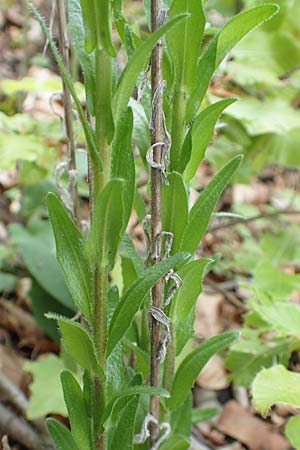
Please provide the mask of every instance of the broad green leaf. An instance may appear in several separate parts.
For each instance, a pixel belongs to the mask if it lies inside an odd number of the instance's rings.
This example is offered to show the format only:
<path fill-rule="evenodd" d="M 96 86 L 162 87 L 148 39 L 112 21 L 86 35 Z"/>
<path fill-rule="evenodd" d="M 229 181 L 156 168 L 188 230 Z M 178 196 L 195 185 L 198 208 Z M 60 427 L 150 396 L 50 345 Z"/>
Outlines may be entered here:
<path fill-rule="evenodd" d="M 55 236 L 57 257 L 65 277 L 66 283 L 70 291 L 74 301 L 79 310 L 83 312 L 89 323 L 91 323 L 92 287 L 92 276 L 85 250 L 84 238 L 69 216 L 63 205 L 56 195 L 50 193 L 47 198 L 47 202 L 50 218 Z"/>
<path fill-rule="evenodd" d="M 47 425 L 51 436 L 56 446 L 56 450 L 80 450 L 77 445 L 71 434 L 71 432 L 67 429 L 65 425 L 55 419 L 49 418 L 47 421 Z"/>
<path fill-rule="evenodd" d="M 186 438 L 185 438 L 180 435 L 174 435 L 169 438 L 161 445 L 160 450 L 188 450 L 190 447 L 190 441 Z"/>
<path fill-rule="evenodd" d="M 47 357 L 38 361 L 26 362 L 23 368 L 32 374 L 33 381 L 30 385 L 31 394 L 27 411 L 27 417 L 30 421 L 47 415 L 50 413 L 59 414 L 65 416 L 67 415 L 67 411 L 64 400 L 62 388 L 60 380 L 60 374 L 65 367 L 62 359 L 53 354 L 49 354 Z M 47 393 L 45 396 L 45 385 L 47 388 Z"/>
<path fill-rule="evenodd" d="M 129 288 L 118 305 L 112 319 L 109 330 L 108 345 L 107 354 L 109 355 L 115 346 L 124 335 L 128 328 L 129 328 L 134 316 L 140 307 L 145 297 L 149 292 L 152 286 L 156 283 L 173 268 L 189 258 L 189 254 L 185 253 L 180 253 L 160 262 L 151 268 Z"/>
<path fill-rule="evenodd" d="M 80 450 L 92 450 L 93 448 L 91 420 L 88 416 L 82 391 L 77 381 L 69 371 L 63 371 L 61 374 L 61 381 L 63 388 L 65 402 L 67 406 L 70 422 L 72 435 L 76 443 Z"/>
<path fill-rule="evenodd" d="M 92 265 L 108 266 L 110 269 L 113 267 L 115 258 L 121 238 L 121 233 L 123 229 L 123 200 L 124 180 L 115 179 L 108 182 L 96 200 L 93 220 L 90 233 L 87 242 L 87 252 Z"/>
<path fill-rule="evenodd" d="M 171 397 L 169 403 L 170 410 L 176 410 L 186 399 L 195 380 L 205 365 L 211 357 L 219 351 L 227 347 L 231 342 L 237 338 L 239 334 L 236 332 L 225 332 L 223 334 L 210 338 L 189 354 L 182 362 L 176 372 L 173 384 Z"/>
<path fill-rule="evenodd" d="M 231 160 L 228 164 L 219 171 L 206 187 L 200 195 L 200 196 L 190 211 L 188 223 L 184 231 L 181 243 L 180 249 L 189 252 L 193 254 L 196 250 L 207 228 L 212 214 L 223 191 L 240 164 L 243 157 L 239 155 Z"/>
<path fill-rule="evenodd" d="M 212 261 L 208 259 L 200 259 L 191 262 L 185 265 L 177 271 L 182 280 L 182 285 L 179 290 L 176 296 L 174 317 L 175 323 L 185 320 L 191 311 L 195 304 L 202 290 L 202 281 L 205 274 L 205 270 L 208 264 Z"/>
<path fill-rule="evenodd" d="M 192 392 L 186 397 L 184 402 L 176 410 L 171 412 L 171 419 L 170 423 L 172 431 L 172 434 L 179 435 L 183 437 L 189 438 L 191 434 L 192 430 L 192 407 L 193 401 L 192 396 Z"/>
<path fill-rule="evenodd" d="M 135 425 L 138 404 L 139 402 L 139 396 L 137 395 L 128 401 L 126 406 L 123 410 L 120 416 L 117 426 L 116 426 L 111 444 L 109 447 L 110 450 L 132 450 L 133 448 L 134 429 Z"/>
<path fill-rule="evenodd" d="M 217 121 L 221 113 L 230 105 L 236 101 L 236 99 L 225 99 L 209 106 L 199 113 L 192 127 L 192 149 L 191 156 L 184 173 L 184 178 L 186 182 L 190 181 L 194 176 L 199 166 L 205 155 L 205 151 L 214 133 L 214 129 Z"/>
<path fill-rule="evenodd" d="M 183 233 L 188 221 L 188 196 L 181 175 L 175 172 L 168 174 L 169 186 L 163 185 L 162 198 L 162 216 L 163 230 L 173 233 L 174 238 L 171 253 L 174 254 L 178 251 Z"/>
<path fill-rule="evenodd" d="M 112 143 L 111 158 L 111 179 L 117 178 L 125 180 L 125 183 L 123 189 L 124 196 L 123 231 L 126 227 L 131 213 L 134 198 L 135 188 L 135 167 L 132 143 L 133 115 L 130 107 L 120 119 L 116 127 L 115 136 Z"/>
<path fill-rule="evenodd" d="M 102 378 L 102 381 L 105 378 L 104 373 L 97 360 L 93 341 L 89 333 L 78 323 L 65 318 L 49 314 L 48 317 L 58 321 L 63 343 L 67 351 L 81 367 L 86 369 Z"/>
<path fill-rule="evenodd" d="M 290 339 L 277 338 L 265 343 L 261 338 L 254 336 L 260 331 L 252 330 L 247 330 L 247 335 L 244 329 L 243 334 L 243 339 L 233 344 L 230 351 L 227 356 L 225 362 L 225 366 L 231 373 L 231 377 L 236 385 L 248 387 L 252 382 L 255 376 L 262 368 L 271 367 L 275 359 L 280 364 L 287 364 L 292 351 L 298 347 L 297 343 L 292 343 Z"/>
<path fill-rule="evenodd" d="M 146 155 L 147 151 L 151 144 L 151 140 L 149 128 L 149 122 L 142 104 L 138 102 L 134 99 L 130 97 L 129 105 L 133 112 L 133 140 L 138 147 L 142 158 L 145 165 L 147 166 Z"/>
<path fill-rule="evenodd" d="M 86 94 L 89 110 L 93 116 L 94 114 L 96 90 L 95 79 L 95 61 L 94 57 L 85 51 L 85 43 L 84 28 L 81 5 L 80 4 L 80 0 L 68 0 L 68 8 L 69 26 L 73 44 L 75 48 L 83 73 Z"/>
<path fill-rule="evenodd" d="M 142 276 L 142 275 L 145 271 L 145 269 L 143 261 L 141 257 L 137 252 L 132 241 L 130 236 L 129 235 L 125 233 L 122 238 L 122 239 L 119 252 L 122 257 L 126 258 L 131 260 L 134 267 L 136 273 L 138 277 Z"/>
<path fill-rule="evenodd" d="M 295 416 L 290 418 L 285 428 L 285 434 L 295 449 L 298 450 L 300 449 L 300 418 L 299 416 Z"/>
<path fill-rule="evenodd" d="M 266 415 L 267 411 L 275 404 L 285 404 L 293 408 L 300 408 L 300 374 L 289 371 L 283 365 L 276 365 L 271 368 L 264 369 L 257 374 L 252 386 L 252 396 L 254 405 L 262 415 Z"/>
<path fill-rule="evenodd" d="M 215 71 L 224 58 L 233 47 L 249 32 L 261 23 L 274 15 L 278 10 L 278 6 L 274 4 L 266 4 L 243 12 L 229 20 L 224 26 L 216 35 L 212 40 L 201 57 L 198 64 L 195 85 L 188 106 L 186 121 L 189 122 L 197 111 L 207 90 L 212 76 Z"/>
<path fill-rule="evenodd" d="M 117 123 L 126 109 L 131 95 L 134 89 L 137 79 L 150 56 L 152 49 L 158 40 L 168 31 L 173 27 L 175 27 L 180 21 L 184 20 L 188 17 L 185 13 L 181 15 L 173 18 L 150 36 L 140 47 L 136 49 L 120 78 L 114 97 L 114 113 L 115 123 Z"/>
<path fill-rule="evenodd" d="M 251 306 L 260 316 L 263 320 L 271 325 L 280 335 L 285 336 L 291 336 L 300 339 L 300 331 L 299 327 L 300 319 L 300 308 L 294 304 L 287 302 L 281 301 L 269 302 L 268 304 L 260 302 L 256 300 L 251 300 Z"/>
<path fill-rule="evenodd" d="M 42 288 L 59 302 L 63 305 L 71 310 L 75 310 L 74 304 L 68 290 L 61 270 L 54 254 L 55 252 L 55 244 L 53 241 L 53 252 L 52 247 L 51 237 L 48 233 L 47 236 L 36 236 L 17 224 L 13 224 L 9 228 L 13 243 L 15 244 L 23 259 L 28 270 Z"/>
<path fill-rule="evenodd" d="M 192 409 L 192 423 L 195 424 L 210 420 L 215 417 L 221 413 L 221 408 L 219 407 L 213 407 L 209 408 L 202 408 Z"/>
<path fill-rule="evenodd" d="M 31 10 L 38 21 L 48 41 L 54 57 L 57 64 L 58 64 L 61 75 L 73 99 L 77 109 L 80 121 L 82 125 L 86 139 L 91 158 L 92 163 L 94 171 L 94 174 L 102 173 L 102 164 L 96 147 L 94 135 L 91 127 L 88 121 L 80 101 L 77 95 L 75 90 L 73 81 L 68 71 L 65 67 L 60 54 L 52 37 L 46 25 L 45 20 L 41 16 L 37 9 L 30 3 Z M 98 181 L 98 177 L 94 177 L 95 192 L 98 192 L 99 188 Z"/>
<path fill-rule="evenodd" d="M 170 10 L 170 19 L 178 15 L 184 13 L 190 14 L 189 19 L 182 22 L 175 28 L 171 29 L 167 34 L 167 38 L 168 50 L 174 66 L 175 90 L 179 88 L 183 89 L 187 94 L 192 90 L 194 83 L 195 73 L 203 34 L 205 25 L 205 18 L 201 0 L 173 0 Z"/>

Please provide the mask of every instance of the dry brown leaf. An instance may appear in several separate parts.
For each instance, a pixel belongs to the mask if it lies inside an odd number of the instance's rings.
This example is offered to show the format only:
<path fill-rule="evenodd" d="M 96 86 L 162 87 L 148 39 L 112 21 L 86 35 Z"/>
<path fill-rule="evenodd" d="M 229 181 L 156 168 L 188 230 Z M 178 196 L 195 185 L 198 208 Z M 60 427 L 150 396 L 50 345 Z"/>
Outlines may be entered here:
<path fill-rule="evenodd" d="M 291 448 L 286 438 L 277 432 L 272 430 L 271 426 L 253 415 L 250 411 L 243 408 L 235 401 L 230 401 L 225 406 L 220 416 L 217 427 L 220 431 L 246 445 L 251 450 L 287 450 Z"/>
<path fill-rule="evenodd" d="M 258 183 L 252 183 L 249 185 L 239 184 L 235 184 L 232 189 L 234 190 L 232 194 L 233 198 L 233 203 L 244 203 L 257 205 L 264 204 L 268 202 L 270 197 L 270 188 L 266 184 Z"/>
<path fill-rule="evenodd" d="M 222 294 L 209 294 L 203 292 L 199 297 L 196 306 L 196 317 L 194 326 L 195 334 L 202 337 L 208 338 L 212 336 L 216 335 L 224 331 L 224 326 L 222 322 L 221 313 L 222 306 L 224 302 L 224 298 Z"/>
<path fill-rule="evenodd" d="M 224 366 L 224 360 L 218 355 L 214 355 L 208 362 L 202 370 L 196 381 L 197 384 L 203 388 L 213 390 L 218 390 L 225 389 L 229 384 Z"/>

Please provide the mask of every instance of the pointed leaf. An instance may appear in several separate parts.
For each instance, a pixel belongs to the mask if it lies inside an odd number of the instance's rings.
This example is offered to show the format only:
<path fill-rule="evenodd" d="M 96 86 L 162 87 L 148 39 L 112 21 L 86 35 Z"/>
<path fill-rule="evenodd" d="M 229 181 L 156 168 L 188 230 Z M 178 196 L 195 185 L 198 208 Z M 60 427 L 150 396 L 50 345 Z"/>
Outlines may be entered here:
<path fill-rule="evenodd" d="M 125 230 L 131 213 L 134 198 L 135 188 L 135 165 L 132 144 L 133 114 L 131 108 L 128 108 L 117 124 L 114 139 L 112 143 L 112 156 L 111 177 L 125 180 L 124 191 L 124 215 L 123 230 Z"/>
<path fill-rule="evenodd" d="M 115 430 L 111 444 L 109 447 L 110 450 L 133 450 L 133 446 L 134 430 L 138 405 L 140 396 L 136 395 L 129 401 L 124 409 L 121 414 L 117 425 Z"/>
<path fill-rule="evenodd" d="M 228 53 L 244 36 L 261 23 L 276 14 L 278 10 L 278 5 L 272 4 L 265 4 L 243 12 L 235 16 L 225 24 L 212 40 L 201 57 L 198 64 L 194 88 L 188 106 L 186 121 L 189 122 L 197 111 L 208 88 L 213 73 Z"/>
<path fill-rule="evenodd" d="M 123 200 L 124 180 L 115 179 L 108 182 L 104 188 L 100 193 L 96 201 L 93 220 L 91 230 L 87 242 L 87 252 L 92 265 L 98 264 L 104 266 L 108 265 L 109 269 L 113 268 L 115 258 L 121 238 L 121 234 L 123 227 L 123 218 L 124 204 Z"/>
<path fill-rule="evenodd" d="M 300 374 L 289 371 L 282 365 L 276 365 L 268 369 L 264 369 L 257 374 L 252 386 L 252 396 L 254 405 L 262 415 L 265 415 L 267 412 L 273 405 L 278 403 L 287 405 L 293 408 L 300 408 Z"/>
<path fill-rule="evenodd" d="M 182 14 L 182 15 L 175 17 L 169 21 L 158 30 L 153 33 L 140 47 L 136 49 L 120 78 L 114 97 L 114 111 L 115 123 L 117 123 L 126 109 L 131 95 L 134 89 L 137 79 L 150 56 L 152 49 L 159 39 L 169 30 L 180 22 L 188 17 L 186 14 Z"/>
<path fill-rule="evenodd" d="M 57 257 L 65 277 L 66 283 L 70 291 L 74 301 L 80 311 L 82 311 L 89 322 L 91 321 L 92 287 L 92 276 L 91 272 L 85 251 L 84 241 L 81 234 L 69 216 L 62 203 L 55 195 L 50 193 L 47 198 L 47 202 L 50 218 L 55 236 Z"/>
<path fill-rule="evenodd" d="M 231 160 L 228 164 L 219 171 L 206 187 L 200 195 L 200 196 L 192 208 L 189 215 L 189 221 L 184 231 L 180 248 L 182 250 L 187 251 L 193 254 L 196 250 L 206 230 L 210 220 L 210 218 L 224 189 L 237 169 L 242 159 L 242 156 L 237 156 Z"/>
<path fill-rule="evenodd" d="M 192 179 L 196 172 L 205 155 L 205 151 L 213 136 L 216 123 L 219 117 L 224 110 L 226 108 L 238 99 L 225 99 L 209 106 L 202 111 L 200 113 L 196 118 L 192 128 L 192 149 L 191 156 L 184 173 L 184 178 L 186 182 L 190 181 Z"/>
<path fill-rule="evenodd" d="M 158 263 L 152 267 L 128 289 L 123 298 L 118 305 L 112 319 L 109 330 L 108 347 L 107 354 L 109 355 L 115 346 L 123 336 L 129 327 L 132 321 L 134 316 L 140 307 L 145 297 L 149 292 L 153 285 L 156 283 L 173 268 L 189 258 L 189 254 L 185 253 L 180 253 Z"/>
<path fill-rule="evenodd" d="M 186 13 L 190 14 L 189 19 L 182 22 L 175 28 L 171 29 L 167 35 L 168 49 L 174 66 L 175 86 L 175 91 L 179 85 L 187 93 L 192 90 L 195 76 L 195 72 L 205 25 L 205 18 L 202 5 L 202 1 L 198 0 L 173 0 L 170 10 L 170 18 L 176 17 L 179 14 Z"/>
<path fill-rule="evenodd" d="M 61 380 L 63 388 L 64 396 L 68 411 L 70 422 L 72 435 L 80 450 L 92 450 L 93 448 L 92 434 L 91 421 L 88 417 L 82 391 L 77 381 L 69 371 L 63 371 L 61 374 Z"/>
<path fill-rule="evenodd" d="M 188 221 L 188 196 L 181 175 L 175 172 L 168 174 L 169 186 L 163 185 L 162 198 L 162 216 L 163 230 L 173 233 L 174 238 L 171 253 L 174 254 L 178 251 L 184 230 Z"/>
<path fill-rule="evenodd" d="M 54 419 L 50 418 L 47 421 L 47 425 L 52 438 L 55 444 L 56 450 L 80 450 L 72 436 L 70 431 L 60 422 Z"/>
<path fill-rule="evenodd" d="M 210 338 L 189 354 L 182 362 L 176 372 L 173 384 L 171 398 L 169 402 L 169 406 L 171 410 L 178 408 L 185 400 L 191 389 L 195 380 L 205 365 L 212 356 L 222 349 L 228 346 L 231 342 L 237 338 L 239 334 L 236 332 L 225 332 L 223 334 Z"/>
<path fill-rule="evenodd" d="M 81 325 L 68 319 L 50 314 L 48 314 L 47 317 L 57 320 L 59 325 L 60 330 L 62 337 L 62 341 L 65 346 L 67 351 L 80 366 L 101 377 L 102 381 L 105 378 L 103 370 L 98 363 L 95 351 L 94 344 L 90 335 Z"/>

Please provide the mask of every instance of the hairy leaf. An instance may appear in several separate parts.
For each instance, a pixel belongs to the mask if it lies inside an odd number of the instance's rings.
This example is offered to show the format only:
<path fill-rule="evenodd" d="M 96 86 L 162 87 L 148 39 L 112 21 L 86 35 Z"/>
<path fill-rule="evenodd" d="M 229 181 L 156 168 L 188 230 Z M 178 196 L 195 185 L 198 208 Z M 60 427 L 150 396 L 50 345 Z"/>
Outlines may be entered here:
<path fill-rule="evenodd" d="M 126 406 L 121 413 L 118 423 L 114 432 L 113 438 L 110 446 L 109 447 L 110 450 L 132 450 L 133 446 L 134 430 L 136 417 L 139 400 L 139 396 L 135 395 L 132 399 L 129 400 Z"/>
<path fill-rule="evenodd" d="M 69 216 L 62 203 L 55 195 L 50 193 L 47 198 L 47 202 L 50 218 L 54 232 L 56 244 L 57 257 L 65 277 L 66 283 L 70 291 L 74 301 L 79 310 L 83 312 L 87 320 L 91 323 L 92 286 L 92 276 L 87 257 L 85 253 L 85 247 L 83 237 Z"/>
<path fill-rule="evenodd" d="M 152 286 L 162 277 L 167 274 L 170 270 L 184 261 L 190 256 L 186 253 L 180 253 L 160 262 L 151 268 L 128 289 L 123 298 L 118 305 L 112 319 L 109 330 L 108 345 L 107 353 L 110 354 L 113 349 L 125 333 L 129 327 L 135 314 L 140 307 L 145 297 L 149 292 Z"/>
<path fill-rule="evenodd" d="M 212 356 L 229 345 L 234 340 L 238 337 L 238 332 L 225 332 L 223 334 L 210 338 L 197 348 L 190 353 L 182 362 L 176 372 L 173 384 L 171 397 L 169 402 L 169 406 L 171 410 L 178 408 L 186 399 L 195 380 L 205 365 Z"/>
<path fill-rule="evenodd" d="M 47 425 L 52 438 L 55 444 L 57 450 L 80 450 L 77 445 L 71 434 L 71 432 L 67 429 L 65 425 L 55 419 L 49 418 L 47 421 Z"/>

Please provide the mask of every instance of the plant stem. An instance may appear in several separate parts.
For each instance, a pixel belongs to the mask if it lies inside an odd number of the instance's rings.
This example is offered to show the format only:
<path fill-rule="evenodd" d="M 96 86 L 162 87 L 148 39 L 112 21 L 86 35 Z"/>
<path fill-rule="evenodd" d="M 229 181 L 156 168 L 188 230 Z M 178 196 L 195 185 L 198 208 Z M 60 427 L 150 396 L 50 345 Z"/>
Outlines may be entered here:
<path fill-rule="evenodd" d="M 160 170 L 153 168 L 151 170 L 151 245 L 152 254 L 154 254 L 156 238 L 162 230 L 162 183 Z M 151 333 L 151 365 L 150 382 L 153 387 L 158 387 L 160 384 L 160 363 L 157 357 L 160 340 L 160 324 L 152 316 L 150 325 Z M 163 43 L 161 39 L 154 48 L 152 52 L 151 63 L 151 79 L 152 99 L 159 85 L 163 79 L 162 67 L 163 55 Z M 155 108 L 157 112 L 155 117 L 155 121 L 151 136 L 151 143 L 154 144 L 158 142 L 162 142 L 163 136 L 163 117 L 162 113 L 163 107 L 163 101 L 161 95 Z M 156 31 L 159 27 L 159 18 L 161 17 L 162 5 L 162 0 L 152 0 L 151 5 L 151 20 L 152 32 Z M 163 292 L 163 284 L 161 279 L 152 289 L 152 302 L 153 306 L 160 308 Z M 159 396 L 152 396 L 150 402 L 150 413 L 159 421 L 160 405 Z M 159 433 L 159 426 L 152 425 L 150 433 L 150 447 L 157 441 Z M 154 162 L 161 163 L 161 148 L 157 146 L 154 152 Z M 153 260 L 153 265 L 157 262 Z"/>
<path fill-rule="evenodd" d="M 63 83 L 64 109 L 65 124 L 68 144 L 69 170 L 76 170 L 75 149 L 75 143 L 73 127 L 73 119 L 71 95 L 64 81 Z M 69 71 L 70 66 L 69 57 L 69 43 L 67 31 L 67 18 L 65 0 L 57 0 L 57 9 L 59 40 L 59 45 L 60 51 L 65 68 Z M 78 197 L 77 183 L 75 187 L 74 210 L 74 217 L 78 227 L 80 223 L 79 195 Z"/>

